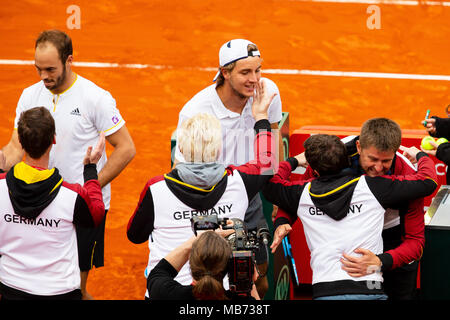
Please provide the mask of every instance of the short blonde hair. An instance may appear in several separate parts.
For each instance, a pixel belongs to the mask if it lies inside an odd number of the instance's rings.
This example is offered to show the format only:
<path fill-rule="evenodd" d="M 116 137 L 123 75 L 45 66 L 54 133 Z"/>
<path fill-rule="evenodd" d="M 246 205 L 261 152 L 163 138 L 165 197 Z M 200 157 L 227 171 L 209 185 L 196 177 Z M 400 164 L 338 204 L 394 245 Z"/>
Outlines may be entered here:
<path fill-rule="evenodd" d="M 191 118 L 184 121 L 177 133 L 178 146 L 186 162 L 216 162 L 220 153 L 222 146 L 222 136 L 221 125 L 218 119 L 212 115 L 204 113 L 200 113 Z"/>

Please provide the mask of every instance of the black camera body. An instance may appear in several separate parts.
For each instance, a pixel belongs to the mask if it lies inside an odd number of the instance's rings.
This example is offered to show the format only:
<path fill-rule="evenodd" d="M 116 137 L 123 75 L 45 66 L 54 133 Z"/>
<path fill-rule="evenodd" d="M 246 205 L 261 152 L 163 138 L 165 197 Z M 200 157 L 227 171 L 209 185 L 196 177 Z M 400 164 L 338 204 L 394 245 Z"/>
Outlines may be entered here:
<path fill-rule="evenodd" d="M 214 230 L 220 227 L 223 229 L 235 229 L 234 233 L 226 238 L 232 250 L 228 265 L 228 269 L 229 285 L 230 291 L 242 296 L 250 296 L 253 284 L 253 278 L 255 267 L 255 253 L 260 249 L 259 242 L 261 241 L 267 244 L 269 236 L 268 230 L 259 229 L 256 231 L 248 231 L 243 221 L 235 218 L 230 219 L 226 218 L 220 218 L 216 215 L 210 215 L 206 216 L 196 216 L 191 218 L 191 224 L 193 231 L 197 236 L 197 230 Z M 234 223 L 232 225 L 228 224 L 229 219 Z"/>

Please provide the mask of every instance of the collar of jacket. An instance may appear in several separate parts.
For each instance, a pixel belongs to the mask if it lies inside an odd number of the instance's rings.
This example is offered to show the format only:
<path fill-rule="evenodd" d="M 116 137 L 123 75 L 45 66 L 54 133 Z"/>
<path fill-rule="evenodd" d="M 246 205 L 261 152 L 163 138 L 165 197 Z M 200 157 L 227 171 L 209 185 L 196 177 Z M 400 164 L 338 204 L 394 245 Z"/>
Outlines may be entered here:
<path fill-rule="evenodd" d="M 13 167 L 6 175 L 6 180 L 9 191 L 9 196 L 16 214 L 26 218 L 36 218 L 53 200 L 56 196 L 62 184 L 63 180 L 57 168 L 41 170 L 37 169 L 22 162 L 20 162 Z"/>

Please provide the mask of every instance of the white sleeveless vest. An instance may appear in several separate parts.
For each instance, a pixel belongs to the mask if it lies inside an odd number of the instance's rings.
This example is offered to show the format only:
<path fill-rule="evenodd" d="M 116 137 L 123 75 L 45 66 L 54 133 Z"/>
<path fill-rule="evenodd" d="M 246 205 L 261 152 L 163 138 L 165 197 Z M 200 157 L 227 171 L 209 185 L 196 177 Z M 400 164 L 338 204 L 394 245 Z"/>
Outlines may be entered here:
<path fill-rule="evenodd" d="M 385 210 L 376 199 L 368 187 L 364 175 L 359 180 L 355 188 L 348 214 L 341 220 L 337 221 L 331 218 L 314 205 L 309 193 L 310 183 L 306 186 L 301 196 L 297 213 L 302 222 L 307 243 L 311 253 L 311 268 L 313 272 L 312 284 L 320 282 L 327 282 L 343 280 L 372 281 L 383 281 L 381 273 L 373 273 L 356 279 L 347 274 L 342 268 L 341 258 L 343 253 L 355 256 L 354 250 L 360 247 L 367 249 L 376 254 L 383 253 L 382 230 Z"/>

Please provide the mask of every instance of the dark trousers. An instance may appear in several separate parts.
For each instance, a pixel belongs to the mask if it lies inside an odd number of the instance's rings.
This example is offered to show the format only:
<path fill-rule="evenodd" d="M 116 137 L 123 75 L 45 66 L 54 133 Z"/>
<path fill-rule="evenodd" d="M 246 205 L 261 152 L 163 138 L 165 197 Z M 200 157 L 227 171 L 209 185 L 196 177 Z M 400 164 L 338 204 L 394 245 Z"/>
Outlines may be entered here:
<path fill-rule="evenodd" d="M 384 290 L 387 295 L 389 300 L 412 300 L 417 298 L 417 284 L 418 264 L 420 264 L 416 261 L 408 265 L 398 268 L 389 271 L 383 272 L 384 284 Z"/>
<path fill-rule="evenodd" d="M 1 283 L 0 284 L 0 290 L 1 300 L 7 301 L 8 300 L 81 300 L 82 298 L 81 290 L 77 289 L 67 293 L 58 295 L 48 296 L 35 295 L 9 287 Z"/>

